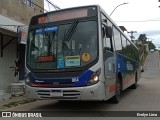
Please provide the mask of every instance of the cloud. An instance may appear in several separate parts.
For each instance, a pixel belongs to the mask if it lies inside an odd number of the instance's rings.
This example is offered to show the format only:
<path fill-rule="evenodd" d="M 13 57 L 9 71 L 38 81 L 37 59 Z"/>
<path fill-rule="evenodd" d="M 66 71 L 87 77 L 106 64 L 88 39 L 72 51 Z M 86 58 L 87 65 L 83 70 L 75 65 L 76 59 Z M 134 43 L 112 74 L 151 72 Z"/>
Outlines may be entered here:
<path fill-rule="evenodd" d="M 139 33 L 147 34 L 145 35 L 152 37 L 150 36 L 155 36 L 160 35 L 160 30 L 150 30 L 146 31 L 142 31 Z"/>

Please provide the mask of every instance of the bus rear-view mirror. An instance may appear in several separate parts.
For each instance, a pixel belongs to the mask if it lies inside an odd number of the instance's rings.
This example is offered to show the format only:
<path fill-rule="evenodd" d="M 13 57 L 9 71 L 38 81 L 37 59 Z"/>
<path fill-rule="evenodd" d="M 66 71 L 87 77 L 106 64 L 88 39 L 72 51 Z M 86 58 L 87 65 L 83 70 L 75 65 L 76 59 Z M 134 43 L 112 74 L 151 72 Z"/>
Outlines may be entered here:
<path fill-rule="evenodd" d="M 106 26 L 106 36 L 107 38 L 111 38 L 112 36 L 112 28 L 110 26 Z"/>

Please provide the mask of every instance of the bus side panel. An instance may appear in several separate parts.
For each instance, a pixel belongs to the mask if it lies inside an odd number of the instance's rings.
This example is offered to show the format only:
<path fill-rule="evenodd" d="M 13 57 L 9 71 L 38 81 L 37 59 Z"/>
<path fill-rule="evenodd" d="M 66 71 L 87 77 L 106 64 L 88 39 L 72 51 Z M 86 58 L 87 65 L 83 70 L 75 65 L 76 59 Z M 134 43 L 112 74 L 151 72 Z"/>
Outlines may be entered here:
<path fill-rule="evenodd" d="M 136 74 L 138 74 L 139 71 L 139 65 L 138 62 L 132 60 L 130 60 L 130 63 L 127 62 L 128 71 L 130 71 L 130 75 L 129 78 L 130 79 L 128 83 L 128 87 L 129 87 L 135 83 L 135 80 L 136 80 Z M 136 73 L 137 72 L 137 73 Z"/>
<path fill-rule="evenodd" d="M 104 74 L 105 82 L 106 96 L 106 100 L 114 96 L 115 94 L 115 86 L 116 88 L 115 83 L 116 80 L 115 71 L 116 73 L 115 68 L 115 60 L 116 62 L 115 58 L 114 53 L 107 51 L 108 52 L 104 53 Z"/>
<path fill-rule="evenodd" d="M 119 72 L 122 76 L 122 79 L 120 81 L 122 85 L 123 90 L 127 88 L 127 86 L 128 86 L 126 81 L 125 80 L 127 77 L 126 61 L 124 56 L 119 54 L 116 54 L 116 79 L 118 79 L 118 74 Z"/>
<path fill-rule="evenodd" d="M 138 72 L 139 66 L 138 68 L 138 64 L 137 62 L 133 60 L 123 56 L 123 55 L 118 54 L 116 55 L 117 57 L 117 63 L 116 68 L 117 66 L 116 70 L 117 78 L 118 80 L 118 73 L 119 71 L 122 75 L 122 82 L 123 90 L 127 88 L 135 83 L 135 75 L 137 70 Z"/>

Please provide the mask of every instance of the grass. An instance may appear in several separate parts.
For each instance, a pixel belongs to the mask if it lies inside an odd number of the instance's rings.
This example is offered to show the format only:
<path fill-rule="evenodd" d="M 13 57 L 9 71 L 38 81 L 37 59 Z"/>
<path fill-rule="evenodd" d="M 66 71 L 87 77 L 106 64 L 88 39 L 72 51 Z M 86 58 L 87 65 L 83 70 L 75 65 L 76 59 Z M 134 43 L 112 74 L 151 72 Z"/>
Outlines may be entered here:
<path fill-rule="evenodd" d="M 8 104 L 6 104 L 2 106 L 1 107 L 1 108 L 5 108 L 5 109 L 18 106 L 21 105 L 32 102 L 37 101 L 32 99 L 28 99 L 26 100 L 18 101 L 12 102 Z"/>

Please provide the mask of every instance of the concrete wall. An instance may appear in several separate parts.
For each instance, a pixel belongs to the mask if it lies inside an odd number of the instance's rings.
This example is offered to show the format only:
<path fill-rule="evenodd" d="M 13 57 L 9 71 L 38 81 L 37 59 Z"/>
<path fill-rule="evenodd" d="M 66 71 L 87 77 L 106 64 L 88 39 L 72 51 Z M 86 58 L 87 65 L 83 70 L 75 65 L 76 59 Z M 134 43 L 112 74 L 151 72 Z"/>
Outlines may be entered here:
<path fill-rule="evenodd" d="M 29 6 L 22 1 L 24 0 L 0 0 L 0 14 L 2 15 L 10 18 L 25 24 L 28 25 L 29 22 L 31 17 L 34 15 L 42 13 L 43 11 L 42 9 L 34 5 L 32 6 L 34 7 Z M 43 1 L 41 0 L 33 0 L 34 3 L 43 8 L 44 4 L 43 6 Z"/>
<path fill-rule="evenodd" d="M 11 83 L 16 82 L 17 82 L 17 80 L 15 76 L 14 78 L 14 73 L 11 68 L 8 67 L 15 65 L 14 60 L 18 59 L 16 58 L 17 46 L 16 40 L 13 40 L 8 46 L 7 45 L 5 49 L 4 47 L 3 53 L 3 57 L 0 57 L 0 88 L 3 88 L 7 91 L 5 92 L 9 92 L 10 90 L 9 88 Z M 12 37 L 4 36 L 4 42 L 3 44 L 7 43 L 11 38 Z"/>
<path fill-rule="evenodd" d="M 44 6 L 43 0 L 33 0 L 34 3 L 41 7 L 40 8 L 34 5 L 32 6 L 30 6 L 26 4 L 23 2 L 25 0 L 0 0 L 0 15 L 4 16 L 11 19 L 23 24 L 28 25 L 32 16 L 43 13 L 44 11 L 41 8 L 43 8 Z M 17 39 L 14 39 L 8 46 L 4 48 L 3 53 L 3 57 L 0 57 L 0 89 L 4 88 L 7 92 L 10 92 L 10 84 L 14 82 L 16 82 L 19 80 L 15 77 L 14 76 L 14 70 L 13 72 L 11 68 L 8 67 L 15 65 L 15 60 L 17 60 Z M 11 41 L 12 36 L 16 37 L 16 33 L 12 33 L 15 35 L 10 34 L 11 31 L 3 29 L 0 28 L 0 37 L 2 32 L 2 34 L 7 34 L 4 36 L 3 43 L 4 41 L 3 45 L 9 41 L 10 39 Z M 3 23 L 6 25 L 11 24 L 16 25 L 18 24 L 12 23 L 5 23 L 7 22 Z M 10 35 L 10 37 L 8 36 L 6 35 Z M 14 27 L 13 25 L 12 27 Z M 0 38 L 1 39 L 1 36 Z M 0 44 L 1 46 L 1 43 Z M 1 40 L 0 41 L 1 42 Z"/>
<path fill-rule="evenodd" d="M 4 16 L 11 19 L 23 24 L 28 25 L 32 16 L 43 13 L 44 12 L 41 8 L 43 8 L 44 8 L 44 5 L 43 0 L 33 0 L 34 3 L 41 7 L 40 8 L 35 5 L 31 6 L 28 5 L 23 2 L 25 0 L 0 0 L 0 15 Z M 3 53 L 3 57 L 0 57 L 0 89 L 4 88 L 7 92 L 10 92 L 10 84 L 14 82 L 16 82 L 19 80 L 15 77 L 14 76 L 14 70 L 13 72 L 11 68 L 8 67 L 15 65 L 15 60 L 17 60 L 17 38 L 16 38 L 6 47 L 4 48 Z M 9 30 L 1 29 L 0 27 L 0 37 L 2 33 L 3 34 L 7 34 L 4 36 L 3 43 L 4 46 L 10 39 L 11 41 L 12 36 L 16 37 L 16 33 L 12 33 L 15 35 L 10 34 L 11 31 L 8 29 Z M 5 22 L 4 24 L 6 25 L 10 24 L 17 25 L 16 23 Z M 12 27 L 14 27 L 13 25 Z M 0 44 L 1 47 L 1 43 Z M 0 38 L 1 39 L 1 36 Z M 0 41 L 1 42 L 1 40 Z"/>

